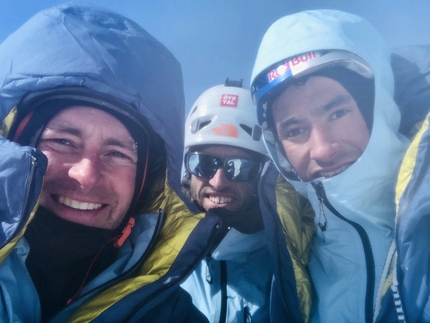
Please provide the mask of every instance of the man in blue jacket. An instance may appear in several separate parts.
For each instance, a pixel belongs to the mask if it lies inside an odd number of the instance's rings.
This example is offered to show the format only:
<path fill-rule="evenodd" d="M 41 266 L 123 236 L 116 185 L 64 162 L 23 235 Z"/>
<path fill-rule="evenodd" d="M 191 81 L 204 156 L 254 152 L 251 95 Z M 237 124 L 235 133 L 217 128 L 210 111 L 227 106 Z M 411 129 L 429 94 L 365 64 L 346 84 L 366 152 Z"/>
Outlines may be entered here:
<path fill-rule="evenodd" d="M 395 182 L 401 159 L 408 142 L 399 132 L 400 112 L 394 100 L 394 80 L 390 60 L 390 50 L 380 34 L 364 19 L 344 12 L 327 10 L 302 11 L 279 19 L 267 31 L 260 45 L 252 75 L 252 90 L 266 146 L 277 169 L 301 194 L 309 199 L 315 211 L 315 236 L 310 257 L 309 268 L 316 295 L 311 322 L 371 322 L 379 299 L 378 289 L 384 270 L 385 261 L 393 236 L 395 212 L 394 197 Z M 274 203 L 271 189 L 264 189 L 266 208 L 274 217 L 265 217 L 267 227 L 272 227 L 277 218 L 283 203 Z"/>
<path fill-rule="evenodd" d="M 207 322 L 206 318 L 192 306 L 190 297 L 178 285 L 186 277 L 218 238 L 221 220 L 215 216 L 195 216 L 180 197 L 180 172 L 182 157 L 183 92 L 180 65 L 168 50 L 133 21 L 110 11 L 83 6 L 65 5 L 40 12 L 4 41 L 0 46 L 0 119 L 2 123 L 0 145 L 0 219 L 2 224 L 0 258 L 0 321 L 8 322 Z"/>
<path fill-rule="evenodd" d="M 229 232 L 198 266 L 189 278 L 181 285 L 193 297 L 193 302 L 208 318 L 210 322 L 302 322 L 307 320 L 310 301 L 310 287 L 306 272 L 309 242 L 312 231 L 309 227 L 310 221 L 304 227 L 304 233 L 299 233 L 294 238 L 297 246 L 301 245 L 301 239 L 306 242 L 303 248 L 299 247 L 292 253 L 298 260 L 285 280 L 274 278 L 275 268 L 270 248 L 266 243 L 263 221 L 264 214 L 260 212 L 257 187 L 267 154 L 255 114 L 255 108 L 248 90 L 241 87 L 241 82 L 227 80 L 225 84 L 212 87 L 201 94 L 191 108 L 186 122 L 185 137 L 185 174 L 183 180 L 183 190 L 198 207 L 202 211 L 210 211 L 220 215 Z M 287 216 L 292 219 L 304 219 L 313 217 L 313 212 L 308 202 L 290 187 L 286 186 L 284 199 L 288 208 Z M 286 304 L 279 304 L 275 301 L 279 295 L 278 288 L 289 290 L 283 300 Z M 270 235 L 282 234 L 281 225 L 277 231 L 271 231 Z"/>
<path fill-rule="evenodd" d="M 261 170 L 266 158 L 266 151 L 261 139 L 261 132 L 256 122 L 253 103 L 248 91 L 239 84 L 235 84 L 227 79 L 226 84 L 213 87 L 202 93 L 192 107 L 186 122 L 185 143 L 186 154 L 185 159 L 186 172 L 183 182 L 183 190 L 203 212 L 211 210 L 220 214 L 230 230 L 220 244 L 202 261 L 194 272 L 181 286 L 191 294 L 194 303 L 208 318 L 210 322 L 270 322 L 269 305 L 272 271 L 268 248 L 265 244 L 262 220 L 258 204 L 257 185 Z"/>

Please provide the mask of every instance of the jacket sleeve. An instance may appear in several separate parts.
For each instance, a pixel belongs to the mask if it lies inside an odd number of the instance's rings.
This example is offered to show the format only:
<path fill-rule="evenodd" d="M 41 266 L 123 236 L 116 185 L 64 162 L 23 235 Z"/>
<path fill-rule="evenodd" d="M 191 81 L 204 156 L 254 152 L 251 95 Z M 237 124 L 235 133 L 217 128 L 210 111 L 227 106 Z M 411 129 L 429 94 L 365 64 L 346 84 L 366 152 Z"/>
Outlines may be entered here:
<path fill-rule="evenodd" d="M 178 288 L 176 292 L 174 293 L 167 299 L 151 310 L 146 313 L 144 317 L 139 318 L 139 321 L 144 322 L 168 322 L 187 323 L 191 322 L 196 323 L 205 323 L 209 322 L 205 316 L 194 306 L 190 295 L 181 288 Z"/>
<path fill-rule="evenodd" d="M 276 200 L 278 213 L 286 239 L 286 245 L 291 257 L 293 263 L 294 273 L 296 278 L 297 290 L 300 302 L 301 311 L 305 318 L 308 322 L 312 296 L 312 289 L 307 267 L 314 234 L 314 212 L 309 201 L 297 193 L 291 184 L 286 181 L 280 174 L 276 186 Z"/>
<path fill-rule="evenodd" d="M 429 308 L 430 290 L 428 283 L 430 275 L 430 254 L 429 250 L 430 240 L 430 204 L 429 193 L 430 171 L 430 114 L 424 121 L 421 129 L 416 136 L 406 153 L 400 169 L 396 191 L 397 215 L 396 233 L 397 259 L 396 267 L 399 290 L 406 318 L 410 322 L 428 322 L 430 318 Z"/>
<path fill-rule="evenodd" d="M 309 202 L 297 193 L 295 189 L 282 177 L 270 161 L 264 168 L 259 187 L 260 202 L 267 239 L 267 243 L 272 257 L 275 277 L 273 282 L 272 303 L 277 305 L 271 311 L 275 322 L 308 322 L 311 308 L 312 288 L 307 266 L 314 233 L 314 212 Z"/>
<path fill-rule="evenodd" d="M 33 148 L 20 146 L 0 136 L 0 218 L 2 230 L 0 232 L 0 263 L 2 263 L 12 250 L 25 231 L 25 228 L 34 214 L 42 186 L 43 178 L 47 165 L 46 157 L 39 151 Z"/>
<path fill-rule="evenodd" d="M 25 259 L 28 253 L 28 245 L 22 237 L 29 222 L 34 214 L 42 184 L 43 177 L 46 167 L 46 157 L 39 151 L 33 148 L 20 146 L 7 140 L 0 136 L 0 220 L 1 224 L 0 239 L 0 318 L 1 322 L 40 322 L 40 310 L 37 292 L 34 287 L 25 265 Z"/>

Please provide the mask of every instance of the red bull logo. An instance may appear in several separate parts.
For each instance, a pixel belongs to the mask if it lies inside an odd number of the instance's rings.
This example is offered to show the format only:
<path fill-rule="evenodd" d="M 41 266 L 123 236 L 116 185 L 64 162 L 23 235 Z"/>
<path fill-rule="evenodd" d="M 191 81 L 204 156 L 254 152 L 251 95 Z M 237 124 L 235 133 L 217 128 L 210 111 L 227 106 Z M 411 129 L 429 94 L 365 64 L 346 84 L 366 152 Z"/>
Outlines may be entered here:
<path fill-rule="evenodd" d="M 292 68 L 310 60 L 317 58 L 317 55 L 315 51 L 311 51 L 313 52 L 308 52 L 302 55 L 292 57 L 286 60 L 285 63 L 272 70 L 267 73 L 267 76 L 269 83 L 271 82 L 278 77 L 285 74 L 286 72 L 290 72 L 292 75 L 291 70 Z"/>

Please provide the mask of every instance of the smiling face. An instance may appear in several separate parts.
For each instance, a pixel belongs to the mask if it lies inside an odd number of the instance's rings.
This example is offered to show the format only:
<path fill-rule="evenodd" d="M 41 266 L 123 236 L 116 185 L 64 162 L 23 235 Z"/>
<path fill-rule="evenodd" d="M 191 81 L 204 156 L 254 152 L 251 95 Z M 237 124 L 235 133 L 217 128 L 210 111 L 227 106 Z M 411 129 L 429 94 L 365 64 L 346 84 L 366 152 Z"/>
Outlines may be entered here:
<path fill-rule="evenodd" d="M 244 182 L 233 182 L 228 180 L 225 175 L 223 168 L 219 168 L 212 178 L 202 178 L 192 175 L 190 184 L 191 198 L 206 211 L 213 208 L 223 208 L 234 211 L 245 211 L 255 196 L 257 184 L 256 180 Z M 198 152 L 221 158 L 256 158 L 245 150 L 231 146 L 217 145 L 210 145 L 198 150 Z"/>
<path fill-rule="evenodd" d="M 340 83 L 330 78 L 319 76 L 311 76 L 304 84 L 296 85 L 290 85 L 273 103 L 273 118 L 277 134 L 289 162 L 303 181 L 309 181 L 321 177 L 332 177 L 344 171 L 350 166 L 361 156 L 367 145 L 370 137 L 370 133 L 365 121 L 354 99 Z"/>
<path fill-rule="evenodd" d="M 98 228 L 113 229 L 117 228 L 125 216 L 130 206 L 135 187 L 137 156 L 136 146 L 132 137 L 123 124 L 110 114 L 95 108 L 79 106 L 65 109 L 58 113 L 46 126 L 42 133 L 37 146 L 48 158 L 48 167 L 40 200 L 40 204 L 64 220 Z"/>

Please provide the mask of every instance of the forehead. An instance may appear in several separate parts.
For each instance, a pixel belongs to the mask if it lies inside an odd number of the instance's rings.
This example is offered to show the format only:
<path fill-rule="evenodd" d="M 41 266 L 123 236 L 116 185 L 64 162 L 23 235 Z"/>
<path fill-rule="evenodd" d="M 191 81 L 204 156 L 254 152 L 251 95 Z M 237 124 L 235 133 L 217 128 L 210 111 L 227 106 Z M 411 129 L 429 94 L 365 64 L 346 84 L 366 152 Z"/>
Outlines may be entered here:
<path fill-rule="evenodd" d="M 131 135 L 123 124 L 116 118 L 112 115 L 106 112 L 96 108 L 85 106 L 73 106 L 60 111 L 47 124 L 46 129 L 61 131 L 71 131 L 73 128 L 80 132 L 86 133 L 95 130 L 101 131 L 112 136 L 131 137 Z"/>
<path fill-rule="evenodd" d="M 342 103 L 352 100 L 354 100 L 350 93 L 343 87 L 343 85 L 334 79 L 322 76 L 312 76 L 302 83 L 292 84 L 285 89 L 275 100 L 273 106 L 273 114 L 276 115 L 282 114 L 282 116 L 286 118 L 295 114 L 308 113 L 315 115 L 323 114 L 332 108 Z"/>
<path fill-rule="evenodd" d="M 212 155 L 216 157 L 227 158 L 235 157 L 248 158 L 253 158 L 253 156 L 245 149 L 237 147 L 225 145 L 208 145 L 199 148 L 196 151 L 203 153 Z"/>

